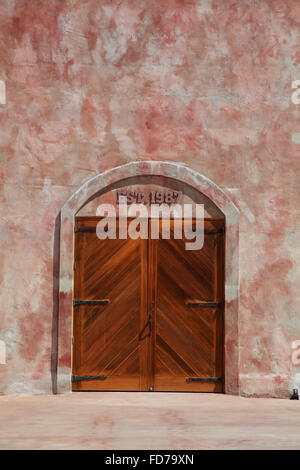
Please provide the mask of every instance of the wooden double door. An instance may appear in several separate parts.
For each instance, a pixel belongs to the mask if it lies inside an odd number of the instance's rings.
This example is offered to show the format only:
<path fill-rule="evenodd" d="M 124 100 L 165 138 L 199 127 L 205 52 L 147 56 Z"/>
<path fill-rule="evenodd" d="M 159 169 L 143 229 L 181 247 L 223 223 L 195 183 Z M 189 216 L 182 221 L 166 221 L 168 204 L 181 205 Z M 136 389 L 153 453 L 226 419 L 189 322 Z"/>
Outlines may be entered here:
<path fill-rule="evenodd" d="M 204 221 L 204 244 L 201 250 L 185 250 L 186 239 L 173 239 L 174 225 L 180 221 L 171 221 L 171 239 L 113 239 L 99 240 L 95 232 L 99 217 L 77 217 L 75 227 L 75 243 L 72 357 L 72 390 L 99 391 L 103 390 L 120 391 L 173 391 L 222 392 L 224 380 L 223 326 L 224 300 L 224 244 L 225 232 L 223 219 L 208 219 Z"/>

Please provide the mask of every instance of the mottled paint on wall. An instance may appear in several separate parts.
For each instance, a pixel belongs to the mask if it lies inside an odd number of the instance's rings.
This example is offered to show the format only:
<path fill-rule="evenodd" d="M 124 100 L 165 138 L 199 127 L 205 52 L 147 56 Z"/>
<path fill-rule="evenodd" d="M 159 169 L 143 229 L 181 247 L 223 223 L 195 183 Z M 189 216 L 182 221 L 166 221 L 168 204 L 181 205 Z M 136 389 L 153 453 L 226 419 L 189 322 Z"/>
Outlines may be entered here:
<path fill-rule="evenodd" d="M 134 160 L 180 161 L 187 164 L 219 185 L 233 200 L 241 212 L 240 231 L 240 394 L 286 396 L 300 368 L 292 365 L 292 342 L 300 339 L 300 297 L 299 292 L 300 154 L 298 141 L 300 108 L 291 102 L 291 82 L 300 78 L 300 4 L 298 0 L 168 0 L 102 0 L 3 0 L 0 4 L 0 79 L 6 84 L 6 104 L 0 104 L 1 212 L 1 265 L 0 338 L 6 344 L 6 364 L 0 364 L 0 392 L 5 393 L 51 393 L 51 353 L 53 349 L 52 328 L 57 268 L 53 263 L 55 248 L 55 225 L 60 208 L 72 193 L 87 179 L 112 167 Z"/>

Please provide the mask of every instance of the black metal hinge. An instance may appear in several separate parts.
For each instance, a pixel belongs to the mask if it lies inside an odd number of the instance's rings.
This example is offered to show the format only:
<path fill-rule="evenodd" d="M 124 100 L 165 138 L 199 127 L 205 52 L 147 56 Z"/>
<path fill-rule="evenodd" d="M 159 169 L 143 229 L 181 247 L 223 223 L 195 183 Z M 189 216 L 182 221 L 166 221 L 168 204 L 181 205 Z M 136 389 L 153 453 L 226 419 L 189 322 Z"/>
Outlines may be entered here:
<path fill-rule="evenodd" d="M 191 306 L 208 307 L 218 307 L 223 305 L 223 302 L 204 301 L 187 301 L 187 306 Z"/>
<path fill-rule="evenodd" d="M 98 379 L 103 380 L 107 378 L 107 376 L 106 375 L 94 376 L 89 376 L 91 375 L 84 376 L 72 375 L 72 382 L 76 382 L 84 380 L 91 380 Z"/>
<path fill-rule="evenodd" d="M 206 377 L 208 378 L 203 377 L 199 378 L 189 377 L 185 380 L 188 382 L 213 382 L 213 383 L 217 382 L 221 382 L 223 379 L 223 377 Z"/>
<path fill-rule="evenodd" d="M 220 227 L 222 228 L 214 229 L 204 229 L 204 233 L 208 235 L 213 235 L 219 233 L 225 233 L 225 227 Z"/>
<path fill-rule="evenodd" d="M 110 303 L 110 300 L 108 299 L 104 299 L 102 300 L 74 300 L 73 302 L 73 306 L 86 305 L 106 305 Z"/>

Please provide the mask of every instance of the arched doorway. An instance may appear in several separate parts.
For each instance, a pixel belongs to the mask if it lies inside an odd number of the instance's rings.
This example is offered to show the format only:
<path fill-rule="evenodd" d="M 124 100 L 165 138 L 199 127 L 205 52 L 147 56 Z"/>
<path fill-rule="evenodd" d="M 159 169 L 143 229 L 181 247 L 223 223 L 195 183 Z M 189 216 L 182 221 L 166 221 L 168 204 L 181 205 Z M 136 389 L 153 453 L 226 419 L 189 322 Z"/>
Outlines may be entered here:
<path fill-rule="evenodd" d="M 73 389 L 152 390 L 155 384 L 157 390 L 223 391 L 238 394 L 238 250 L 238 211 L 226 194 L 211 181 L 182 164 L 166 162 L 134 162 L 108 171 L 89 180 L 70 198 L 61 210 L 60 292 L 58 353 L 58 393 L 69 392 L 72 388 L 72 376 L 73 374 Z M 221 308 L 224 327 L 224 356 L 209 376 L 212 380 L 204 382 L 193 374 L 194 370 L 200 367 L 199 363 L 186 364 L 191 366 L 191 373 L 184 372 L 180 386 L 174 372 L 176 368 L 184 368 L 183 364 L 179 364 L 182 354 L 178 354 L 178 358 L 172 366 L 163 355 L 166 351 L 160 344 L 161 352 L 156 352 L 161 368 L 165 367 L 165 372 L 157 376 L 157 380 L 149 376 L 149 371 L 153 370 L 153 351 L 149 345 L 154 337 L 149 338 L 140 349 L 144 351 L 141 356 L 135 354 L 135 348 L 128 352 L 133 362 L 127 364 L 126 382 L 130 368 L 135 371 L 131 378 L 131 387 L 124 388 L 118 381 L 120 370 L 115 378 L 111 377 L 116 386 L 108 385 L 99 387 L 99 379 L 90 372 L 93 368 L 87 369 L 87 373 L 83 372 L 72 374 L 71 367 L 72 312 L 73 308 L 72 288 L 74 267 L 73 263 L 74 243 L 76 248 L 76 233 L 84 234 L 84 226 L 89 216 L 80 216 L 84 207 L 98 198 L 112 193 L 118 188 L 122 188 L 134 184 L 147 184 L 147 178 L 154 184 L 176 188 L 181 187 L 186 196 L 198 200 L 205 199 L 208 212 L 216 211 L 220 217 L 216 227 L 212 226 L 212 216 L 207 222 L 207 237 L 209 232 L 221 234 L 226 223 L 226 231 L 224 277 L 225 282 L 223 293 L 218 292 L 218 298 L 212 298 L 212 293 L 207 300 L 219 305 L 207 305 L 205 317 L 202 321 L 204 327 L 208 325 L 209 309 Z M 163 289 L 156 286 L 155 295 L 151 297 L 148 283 L 151 276 L 159 277 L 159 285 L 169 284 L 168 289 L 172 289 L 171 282 L 162 268 L 164 261 L 164 250 L 161 245 L 150 248 L 146 246 L 132 250 L 136 253 L 144 253 L 144 259 L 135 260 L 138 267 L 143 264 L 147 274 L 144 280 L 138 279 L 139 287 L 144 283 L 144 290 L 135 293 L 138 298 L 145 299 L 145 292 L 148 292 L 148 301 L 161 304 L 169 300 L 164 297 Z M 141 328 L 135 333 L 134 338 L 142 334 L 142 325 L 149 321 L 149 307 L 140 304 L 136 311 L 138 315 L 145 315 L 140 324 Z M 180 309 L 187 309 L 189 317 L 192 310 L 197 308 L 197 299 L 193 298 L 192 292 L 185 292 L 185 305 Z M 160 330 L 167 334 L 165 323 L 170 322 L 170 318 L 159 318 L 159 314 L 155 313 L 155 321 L 160 323 Z M 183 266 L 188 266 L 186 277 L 199 260 L 190 258 L 188 263 L 185 259 Z M 167 385 L 162 378 L 168 368 L 170 372 Z M 215 240 L 210 244 L 219 250 L 224 240 L 223 238 L 220 246 Z M 158 258 L 149 256 L 150 250 L 158 252 Z M 175 265 L 185 252 L 181 251 L 178 259 L 178 251 L 176 255 L 177 261 L 173 260 Z M 87 306 L 77 304 L 74 308 L 84 310 Z M 187 326 L 187 331 L 191 332 L 194 328 L 192 324 Z M 81 225 L 82 229 L 78 233 L 73 230 Z M 197 355 L 198 350 L 194 348 L 191 354 Z M 219 273 L 223 269 L 221 265 L 216 268 Z M 171 330 L 178 327 L 169 323 Z M 142 367 L 137 374 L 137 363 Z M 168 299 L 174 298 L 175 289 Z M 75 330 L 79 328 L 80 322 L 75 324 Z M 158 341 L 165 341 L 161 334 Z M 115 315 L 120 306 L 115 310 L 111 310 Z M 225 374 L 225 384 L 221 379 Z M 87 299 L 74 299 L 82 302 Z M 193 276 L 195 280 L 200 271 Z M 220 326 L 218 326 L 218 333 L 220 337 Z M 87 350 L 92 351 L 89 344 Z M 113 302 L 107 311 L 113 307 Z M 183 304 L 183 299 L 178 299 Z"/>

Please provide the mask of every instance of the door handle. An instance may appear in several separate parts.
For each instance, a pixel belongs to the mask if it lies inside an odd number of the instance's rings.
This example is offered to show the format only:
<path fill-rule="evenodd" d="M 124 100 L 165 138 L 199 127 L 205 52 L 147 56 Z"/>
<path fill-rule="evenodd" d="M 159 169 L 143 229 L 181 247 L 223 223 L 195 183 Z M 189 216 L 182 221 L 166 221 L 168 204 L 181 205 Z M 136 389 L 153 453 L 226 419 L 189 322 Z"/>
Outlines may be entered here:
<path fill-rule="evenodd" d="M 151 335 L 152 331 L 152 312 L 150 312 L 148 320 L 149 330 L 149 336 Z"/>
<path fill-rule="evenodd" d="M 143 340 L 147 337 L 151 335 L 152 329 L 152 312 L 149 313 L 148 318 L 139 335 L 139 340 Z M 148 325 L 149 332 L 144 335 L 143 334 L 147 328 Z"/>

